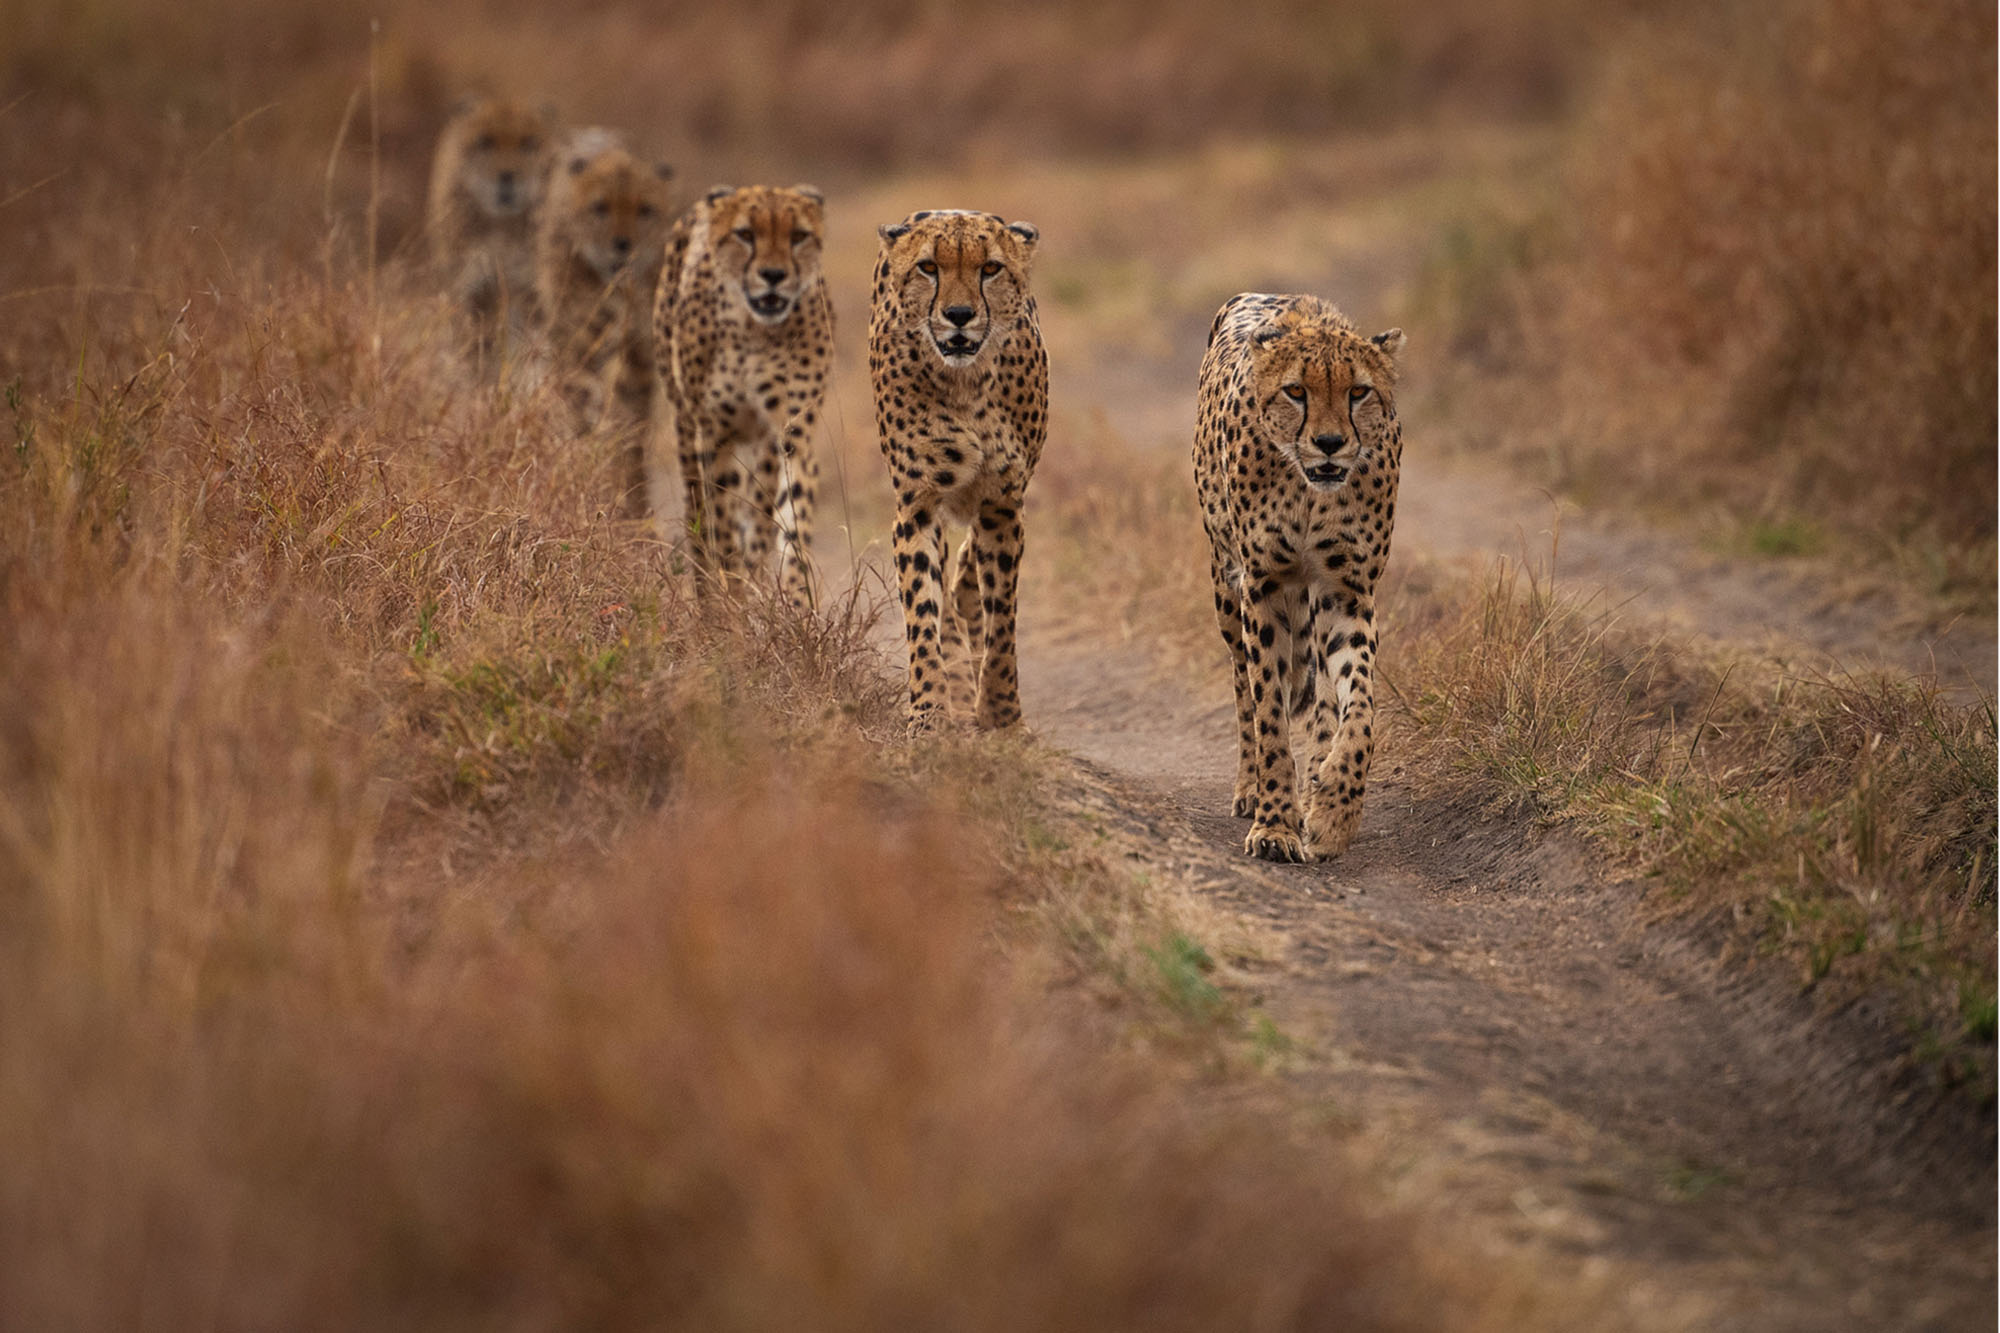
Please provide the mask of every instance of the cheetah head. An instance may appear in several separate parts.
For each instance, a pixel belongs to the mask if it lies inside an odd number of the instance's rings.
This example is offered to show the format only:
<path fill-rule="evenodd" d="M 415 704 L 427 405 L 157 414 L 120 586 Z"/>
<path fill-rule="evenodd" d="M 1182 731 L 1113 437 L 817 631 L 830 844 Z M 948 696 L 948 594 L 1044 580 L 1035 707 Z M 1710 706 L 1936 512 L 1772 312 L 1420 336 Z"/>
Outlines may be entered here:
<path fill-rule="evenodd" d="M 1309 488 L 1330 493 L 1345 484 L 1351 474 L 1380 464 L 1384 441 L 1394 414 L 1396 356 L 1406 341 L 1400 328 L 1367 337 L 1304 310 L 1291 310 L 1263 325 L 1250 336 L 1250 352 L 1256 419 L 1261 434 L 1292 462 Z"/>
<path fill-rule="evenodd" d="M 885 269 L 906 328 L 920 332 L 946 367 L 961 368 L 974 364 L 987 344 L 1004 340 L 1022 316 L 1028 301 L 1028 280 L 1039 232 L 1030 222 L 1008 222 L 990 213 L 924 210 L 902 222 L 880 227 Z"/>
<path fill-rule="evenodd" d="M 484 214 L 497 220 L 528 214 L 540 199 L 547 166 L 549 147 L 555 130 L 553 109 L 532 110 L 507 102 L 478 98 L 463 104 L 446 128 L 439 152 L 457 154 L 456 186 Z"/>
<path fill-rule="evenodd" d="M 774 325 L 786 320 L 802 295 L 819 280 L 824 218 L 824 197 L 817 188 L 804 185 L 790 187 L 718 187 L 710 191 L 702 204 L 708 242 L 722 272 L 740 279 L 729 285 L 740 293 L 751 316 L 762 324 Z"/>
<path fill-rule="evenodd" d="M 621 147 L 612 146 L 592 154 L 576 153 L 567 158 L 556 178 L 545 225 L 553 229 L 571 254 L 604 282 L 611 282 L 629 263 L 663 253 L 671 207 L 668 186 L 673 170 L 664 164 L 646 167 Z"/>

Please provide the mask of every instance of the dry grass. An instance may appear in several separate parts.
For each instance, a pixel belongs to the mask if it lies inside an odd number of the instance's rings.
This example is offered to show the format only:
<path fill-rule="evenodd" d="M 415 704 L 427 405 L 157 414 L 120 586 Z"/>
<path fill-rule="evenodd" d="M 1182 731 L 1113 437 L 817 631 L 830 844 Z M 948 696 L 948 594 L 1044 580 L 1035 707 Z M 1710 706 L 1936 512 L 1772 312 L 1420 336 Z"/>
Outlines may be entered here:
<path fill-rule="evenodd" d="M 1600 604 L 1556 592 L 1545 578 L 1505 564 L 1478 582 L 1421 568 L 1401 580 L 1386 616 L 1385 671 L 1398 705 L 1392 745 L 1430 782 L 1480 790 L 1553 819 L 1576 820 L 1608 849 L 1659 884 L 1658 910 L 1710 920 L 1760 952 L 1789 960 L 1801 984 L 1839 1002 L 1871 990 L 1885 992 L 1912 1026 L 1912 1049 L 1935 1058 L 1942 1077 L 1990 1096 L 1995 984 L 1995 736 L 1991 707 L 1955 708 L 1924 684 L 1891 678 L 1800 678 L 1641 636 Z"/>
<path fill-rule="evenodd" d="M 1810 550 L 1829 531 L 1868 561 L 1990 607 L 1995 507 L 1995 21 L 1992 6 L 1954 1 L 1906 13 L 1850 2 L 1745 8 L 1643 30 L 1609 62 L 1573 152 L 1558 213 L 1513 207 L 1510 221 L 1460 234 L 1437 271 L 1462 353 L 1501 373 L 1472 412 L 1498 418 L 1487 442 L 1598 498 L 1644 495 L 1660 507 L 1730 514 L 1762 551 Z"/>
<path fill-rule="evenodd" d="M 1159 1070 L 1111 1057 L 1110 1041 L 1013 976 L 991 928 L 995 903 L 1038 901 L 1033 831 L 1012 823 L 1035 765 L 1013 749 L 950 745 L 884 760 L 870 740 L 893 719 L 894 688 L 866 645 L 864 604 L 815 623 L 752 605 L 737 633 L 703 628 L 676 595 L 656 544 L 597 515 L 611 476 L 534 462 L 566 448 L 531 405 L 449 403 L 451 378 L 417 372 L 426 314 L 386 307 L 382 347 L 351 358 L 309 336 L 374 317 L 356 288 L 303 284 L 202 327 L 135 379 L 82 375 L 69 401 L 28 402 L 6 478 L 0 596 L 11 652 L 0 678 L 0 1134 L 15 1146 L 0 1194 L 0 1310 L 9 1326 L 428 1327 L 764 1327 L 1495 1328 L 1563 1321 L 1536 1290 L 1454 1258 L 1369 1199 L 1337 1155 L 1269 1116 L 1192 1116 Z"/>
<path fill-rule="evenodd" d="M 0 113 L 0 213 L 21 243 L 0 249 L 0 509 L 0 1042 L 0 1322 L 10 1327 L 431 1327 L 1474 1328 L 1600 1326 L 1590 1307 L 1548 1295 L 1386 1207 L 1325 1141 L 1271 1113 L 1188 1109 L 1177 1065 L 1125 1056 L 1078 972 L 1131 966 L 1114 999 L 1194 1030 L 1214 1018 L 1190 919 L 1117 874 L 1046 781 L 1048 758 L 1003 740 L 895 749 L 897 686 L 869 641 L 876 609 L 865 590 L 814 621 L 753 601 L 718 630 L 687 604 L 672 547 L 606 513 L 616 493 L 614 441 L 569 438 L 551 402 L 471 388 L 443 357 L 444 313 L 361 246 L 364 207 L 319 115 L 345 98 L 359 69 L 340 18 L 186 10 L 172 25 L 108 4 L 5 12 L 25 99 Z M 297 102 L 228 126 L 217 104 L 258 88 L 259 64 L 298 78 Z M 384 125 L 390 184 L 419 157 L 416 131 Z M 175 79 L 199 90 L 177 118 L 157 114 Z M 611 48 L 634 21 L 613 15 L 583 33 Z"/>
<path fill-rule="evenodd" d="M 1074 1327 L 1470 1327 L 1527 1309 L 1443 1275 L 1403 1226 L 1356 1218 L 1342 1172 L 1282 1140 L 1190 1122 L 1154 1078 L 1105 1067 L 1008 987 L 980 927 L 994 882 L 964 856 L 969 831 L 887 793 L 872 802 L 715 773 L 605 853 L 501 867 L 485 875 L 370 873 L 367 784 L 306 721 L 320 672 L 304 661 L 283 669 L 120 614 L 47 642 L 52 660 L 10 670 L 9 705 L 40 704 L 33 741 L 9 747 L 0 1113 L 9 1143 L 0 1310 L 20 1327 L 117 1327 L 143 1322 L 239 1327 L 817 1326 Z"/>
<path fill-rule="evenodd" d="M 1561 109 L 1585 76 L 1606 7 L 1575 0 L 1521 0 L 1496 7 L 1453 0 L 1415 15 L 1379 0 L 1332 9 L 1300 0 L 1270 0 L 1225 11 L 1189 0 L 1074 6 L 1039 0 L 1015 6 L 1004 24 L 966 22 L 962 11 L 926 0 L 870 0 L 833 9 L 792 0 L 656 8 L 606 3 L 557 13 L 529 3 L 435 5 L 386 10 L 348 1 L 316 6 L 251 6 L 236 0 L 195 0 L 168 13 L 116 1 L 56 7 L 11 0 L 1 8 L 16 80 L 78 99 L 245 111 L 275 97 L 305 101 L 313 116 L 336 115 L 364 68 L 371 18 L 381 17 L 380 84 L 397 143 L 407 115 L 432 115 L 469 83 L 498 84 L 551 96 L 579 121 L 612 120 L 661 136 L 661 147 L 685 157 L 726 156 L 761 171 L 906 166 L 998 154 L 1125 153 L 1191 146 L 1215 135 L 1329 133 L 1445 114 L 1538 115 Z"/>

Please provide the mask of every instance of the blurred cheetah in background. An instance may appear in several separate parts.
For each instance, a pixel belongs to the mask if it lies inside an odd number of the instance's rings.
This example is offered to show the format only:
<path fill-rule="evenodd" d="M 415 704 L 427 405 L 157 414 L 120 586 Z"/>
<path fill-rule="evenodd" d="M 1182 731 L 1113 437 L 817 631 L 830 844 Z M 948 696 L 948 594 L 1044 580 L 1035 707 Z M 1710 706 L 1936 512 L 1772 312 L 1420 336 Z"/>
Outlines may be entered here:
<path fill-rule="evenodd" d="M 641 164 L 609 131 L 593 130 L 553 169 L 537 235 L 535 281 L 538 313 L 557 382 L 575 410 L 578 427 L 586 430 L 605 421 L 611 400 L 622 408 L 620 425 L 631 435 L 622 450 L 622 509 L 628 517 L 643 517 L 647 508 L 645 450 L 656 416 L 653 399 L 657 380 L 648 307 L 658 280 L 671 223 L 670 166 Z"/>
<path fill-rule="evenodd" d="M 483 371 L 491 373 L 508 350 L 518 347 L 531 322 L 534 295 L 536 214 L 545 188 L 555 127 L 552 110 L 531 111 L 507 101 L 479 98 L 463 102 L 442 131 L 434 154 L 425 225 L 433 266 L 467 325 L 468 348 Z"/>

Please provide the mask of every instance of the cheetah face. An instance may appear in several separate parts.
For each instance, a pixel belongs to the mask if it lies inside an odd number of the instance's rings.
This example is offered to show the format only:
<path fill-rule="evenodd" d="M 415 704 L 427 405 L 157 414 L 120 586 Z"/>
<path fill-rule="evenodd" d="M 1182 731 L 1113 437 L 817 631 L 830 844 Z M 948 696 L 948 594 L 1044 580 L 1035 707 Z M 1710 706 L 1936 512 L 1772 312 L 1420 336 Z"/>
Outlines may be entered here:
<path fill-rule="evenodd" d="M 532 210 L 541 197 L 552 127 L 550 113 L 532 111 L 504 102 L 476 101 L 459 114 L 447 129 L 447 140 L 459 149 L 458 186 L 482 213 L 496 220 L 520 217 Z"/>
<path fill-rule="evenodd" d="M 552 210 L 551 225 L 560 227 L 570 250 L 599 280 L 610 283 L 631 263 L 663 252 L 669 221 L 668 180 L 673 173 L 663 164 L 648 169 L 621 148 L 611 147 L 592 156 L 576 155 L 568 159 L 558 189 L 559 208 Z"/>
<path fill-rule="evenodd" d="M 926 210 L 880 229 L 890 276 L 906 329 L 919 330 L 945 366 L 956 369 L 972 366 L 989 343 L 1006 338 L 1020 319 L 1028 301 L 1028 277 L 1039 230 L 1027 222 L 1008 223 L 992 213 Z"/>
<path fill-rule="evenodd" d="M 1394 413 L 1395 354 L 1404 342 L 1400 329 L 1367 338 L 1321 327 L 1303 326 L 1282 318 L 1258 330 L 1251 338 L 1252 381 L 1259 433 L 1292 463 L 1310 490 L 1322 493 L 1338 491 L 1353 475 L 1379 463 Z"/>
<path fill-rule="evenodd" d="M 815 187 L 802 185 L 790 188 L 756 187 L 737 189 L 722 186 L 710 191 L 704 202 L 709 244 L 721 270 L 738 278 L 731 288 L 739 293 L 752 319 L 767 326 L 781 324 L 795 308 L 802 294 L 819 281 L 824 197 Z"/>

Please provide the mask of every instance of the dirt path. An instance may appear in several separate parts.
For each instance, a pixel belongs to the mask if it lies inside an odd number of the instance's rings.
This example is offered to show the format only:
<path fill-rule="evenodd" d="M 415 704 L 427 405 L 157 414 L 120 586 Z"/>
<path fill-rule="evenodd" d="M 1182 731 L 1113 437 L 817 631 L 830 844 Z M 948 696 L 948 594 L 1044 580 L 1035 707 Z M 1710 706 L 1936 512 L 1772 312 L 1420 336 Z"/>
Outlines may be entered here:
<path fill-rule="evenodd" d="M 1563 1262 L 1605 1260 L 1641 1311 L 1673 1313 L 1694 1327 L 1753 1330 L 1993 1327 L 1992 1158 L 1980 1156 L 1977 1116 L 1906 1120 L 1909 1097 L 1868 1014 L 1852 1014 L 1828 1027 L 1773 979 L 1723 973 L 1701 942 L 1638 924 L 1636 886 L 1603 883 L 1576 846 L 1410 794 L 1387 756 L 1358 845 L 1332 867 L 1270 868 L 1240 856 L 1241 823 L 1227 815 L 1234 737 L 1226 700 L 1196 700 L 1165 684 L 1140 656 L 1114 661 L 1088 646 L 1030 635 L 1024 644 L 1025 705 L 1040 735 L 1074 752 L 1108 789 L 1114 809 L 1212 902 L 1274 929 L 1284 946 L 1238 977 L 1305 1053 L 1285 1077 L 1299 1104 L 1388 1140 L 1430 1198 L 1447 1197 L 1496 1234 Z"/>
<path fill-rule="evenodd" d="M 1305 1052 L 1285 1078 L 1301 1104 L 1405 1146 L 1409 1170 L 1497 1234 L 1547 1257 L 1607 1264 L 1636 1306 L 1694 1327 L 1733 1329 L 1991 1329 L 1994 1318 L 1994 1167 L 1989 1120 L 1962 1108 L 1936 1108 L 1898 1069 L 1899 1035 L 1868 1011 L 1815 1017 L 1784 978 L 1718 967 L 1716 944 L 1641 922 L 1639 885 L 1605 883 L 1573 842 L 1412 793 L 1385 751 L 1358 844 L 1332 867 L 1270 868 L 1241 857 L 1241 823 L 1227 815 L 1236 741 L 1227 696 L 1193 699 L 1142 653 L 1038 632 L 1031 616 L 1022 639 L 1024 706 L 1038 734 L 1080 758 L 1126 822 L 1214 903 L 1275 929 L 1283 947 L 1239 977 Z M 1991 624 L 1909 634 L 1891 608 L 1840 604 L 1814 594 L 1805 575 L 1777 564 L 1703 554 L 1678 537 L 1571 518 L 1562 525 L 1558 578 L 1643 623 L 1706 633 L 1814 670 L 1875 666 L 1939 673 L 1956 693 L 1993 689 Z M 1549 554 L 1554 508 L 1546 497 L 1487 469 L 1426 459 L 1415 445 L 1405 478 L 1397 546 L 1442 557 Z M 1193 403 L 1165 364 L 1095 378 L 1071 409 L 1102 412 L 1138 442 L 1179 449 Z"/>

